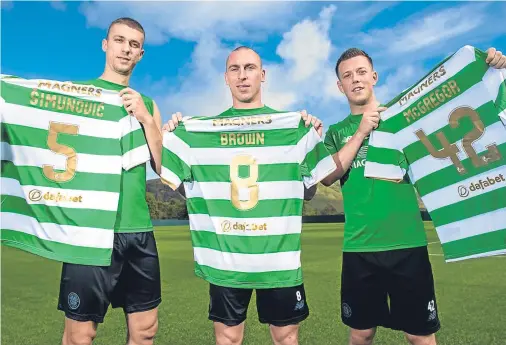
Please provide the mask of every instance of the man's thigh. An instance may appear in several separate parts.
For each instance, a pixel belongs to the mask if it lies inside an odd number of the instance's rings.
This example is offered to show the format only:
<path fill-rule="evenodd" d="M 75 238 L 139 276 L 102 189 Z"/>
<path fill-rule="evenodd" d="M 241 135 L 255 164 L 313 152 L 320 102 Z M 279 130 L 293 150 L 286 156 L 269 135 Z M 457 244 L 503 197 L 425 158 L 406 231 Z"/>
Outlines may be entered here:
<path fill-rule="evenodd" d="M 159 259 L 155 238 L 153 232 L 143 232 L 139 233 L 118 233 L 117 235 L 126 246 L 126 248 L 123 252 L 124 265 L 117 284 L 114 289 L 111 296 L 111 303 L 113 308 L 122 307 L 125 313 L 132 313 L 148 311 L 157 308 L 161 301 L 161 285 Z"/>
<path fill-rule="evenodd" d="M 392 323 L 392 328 L 398 329 L 412 335 L 424 336 L 437 332 L 440 328 L 431 263 L 430 262 L 427 247 L 418 247 L 399 251 L 398 256 L 392 263 L 392 267 L 390 271 L 389 288 L 390 304 Z"/>
<path fill-rule="evenodd" d="M 260 322 L 269 324 L 274 326 L 281 327 L 291 325 L 295 325 L 306 319 L 309 315 L 309 310 L 303 283 L 302 285 L 291 287 L 260 289 L 256 289 L 257 303 L 257 309 Z"/>
<path fill-rule="evenodd" d="M 235 288 L 218 286 L 210 283 L 209 294 L 210 298 L 209 309 L 209 320 L 224 324 L 225 326 L 232 327 L 237 326 L 246 320 L 248 307 L 252 296 L 252 289 Z"/>
<path fill-rule="evenodd" d="M 389 311 L 387 297 L 387 293 L 383 281 L 383 276 L 385 273 L 378 264 L 376 257 L 377 253 L 357 252 L 343 252 L 341 280 L 341 318 L 343 323 L 354 329 L 360 330 L 371 329 L 378 326 L 387 326 L 389 319 Z"/>

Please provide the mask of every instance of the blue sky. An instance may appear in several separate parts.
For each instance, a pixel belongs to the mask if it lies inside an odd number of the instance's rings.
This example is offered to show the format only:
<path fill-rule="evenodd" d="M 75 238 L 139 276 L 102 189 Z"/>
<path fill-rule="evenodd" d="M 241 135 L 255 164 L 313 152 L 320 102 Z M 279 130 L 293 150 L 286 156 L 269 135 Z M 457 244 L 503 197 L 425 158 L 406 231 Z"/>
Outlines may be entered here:
<path fill-rule="evenodd" d="M 287 110 L 306 109 L 323 120 L 326 126 L 341 120 L 349 113 L 346 101 L 336 88 L 334 69 L 335 62 L 343 50 L 353 46 L 362 48 L 371 55 L 380 76 L 377 93 L 381 101 L 386 102 L 419 79 L 441 60 L 466 44 L 485 50 L 491 45 L 506 53 L 506 2 L 188 2 L 10 2 L 2 1 L 1 18 L 1 72 L 29 78 L 39 77 L 64 80 L 81 80 L 97 77 L 103 72 L 105 56 L 100 47 L 109 22 L 121 16 L 129 16 L 139 20 L 146 30 L 146 54 L 134 71 L 130 86 L 156 99 L 165 121 L 172 112 L 179 111 L 186 115 L 213 115 L 229 107 L 231 103 L 229 92 L 223 80 L 223 72 L 226 56 L 237 45 L 250 45 L 261 54 L 267 74 L 267 80 L 263 87 L 264 102 L 275 108 Z M 148 178 L 154 178 L 154 173 L 150 170 Z"/>

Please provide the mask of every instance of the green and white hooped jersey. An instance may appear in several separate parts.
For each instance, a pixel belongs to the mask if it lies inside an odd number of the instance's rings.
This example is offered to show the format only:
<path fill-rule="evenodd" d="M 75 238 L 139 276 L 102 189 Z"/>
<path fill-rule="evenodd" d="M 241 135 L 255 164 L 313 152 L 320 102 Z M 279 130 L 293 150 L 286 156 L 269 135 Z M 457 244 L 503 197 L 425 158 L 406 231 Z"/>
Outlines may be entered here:
<path fill-rule="evenodd" d="M 147 161 L 151 157 L 139 122 L 123 108 L 118 92 L 95 87 L 52 80 L 1 77 L 1 239 L 3 245 L 14 247 L 54 260 L 71 263 L 91 265 L 110 265 L 122 169 L 127 170 Z"/>
<path fill-rule="evenodd" d="M 388 110 L 382 114 L 380 125 L 371 135 L 365 170 L 365 177 L 393 179 L 401 179 L 407 172 L 400 166 L 406 166 L 411 183 L 415 186 L 430 214 L 436 228 L 447 262 L 506 253 L 506 129 L 500 118 L 506 118 L 506 71 L 490 68 L 485 61 L 486 53 L 470 46 L 465 46 L 437 66 L 419 82 L 388 103 Z M 399 151 L 403 161 L 399 161 Z"/>
<path fill-rule="evenodd" d="M 304 188 L 313 186 L 335 169 L 335 164 L 314 128 L 306 128 L 299 113 L 291 112 L 279 113 L 267 107 L 248 110 L 230 109 L 216 117 L 186 119 L 173 133 L 164 133 L 162 160 L 162 180 L 175 189 L 183 182 L 186 194 L 195 264 L 195 274 L 216 285 L 247 288 L 268 288 L 294 286 L 302 283 L 300 236 Z"/>

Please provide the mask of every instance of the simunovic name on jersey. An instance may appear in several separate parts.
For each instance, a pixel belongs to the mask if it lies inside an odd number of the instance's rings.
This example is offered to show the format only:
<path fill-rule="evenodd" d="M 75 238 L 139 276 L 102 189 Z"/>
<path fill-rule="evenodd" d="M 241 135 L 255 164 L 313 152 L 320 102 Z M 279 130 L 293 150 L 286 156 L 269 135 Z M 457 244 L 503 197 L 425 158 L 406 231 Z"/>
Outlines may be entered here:
<path fill-rule="evenodd" d="M 244 110 L 230 109 L 216 117 L 186 119 L 174 132 L 163 134 L 162 179 L 175 190 L 184 182 L 188 209 L 196 275 L 214 284 L 231 287 L 264 288 L 293 286 L 303 283 L 300 256 L 301 247 L 300 238 L 304 188 L 313 186 L 335 169 L 335 164 L 314 128 L 305 128 L 300 113 L 290 112 L 279 113 L 267 107 L 254 110 Z"/>
<path fill-rule="evenodd" d="M 133 116 L 128 115 L 117 92 L 96 87 L 53 80 L 26 79 L 9 76 L 1 76 L 1 178 L 1 237 L 2 245 L 13 247 L 54 260 L 71 263 L 91 265 L 110 265 L 115 223 L 118 204 L 122 169 L 130 169 L 150 159 L 149 151 L 140 124 Z"/>
<path fill-rule="evenodd" d="M 486 53 L 471 46 L 465 46 L 439 64 L 418 82 L 387 104 L 388 110 L 382 113 L 380 125 L 371 135 L 365 170 L 365 177 L 399 180 L 408 178 L 416 188 L 434 223 L 447 262 L 502 254 L 506 253 L 506 128 L 502 121 L 506 114 L 506 70 L 490 68 L 486 62 Z"/>

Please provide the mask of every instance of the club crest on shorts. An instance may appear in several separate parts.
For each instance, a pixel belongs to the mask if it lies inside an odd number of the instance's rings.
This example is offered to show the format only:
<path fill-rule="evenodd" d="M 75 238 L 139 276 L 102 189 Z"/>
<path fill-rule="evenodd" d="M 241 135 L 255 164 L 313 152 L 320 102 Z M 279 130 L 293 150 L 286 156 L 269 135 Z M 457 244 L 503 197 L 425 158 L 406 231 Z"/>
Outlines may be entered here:
<path fill-rule="evenodd" d="M 74 310 L 78 308 L 80 304 L 80 299 L 78 295 L 76 293 L 72 292 L 68 294 L 68 304 L 70 309 Z"/>
<path fill-rule="evenodd" d="M 342 306 L 342 312 L 343 316 L 347 318 L 351 317 L 352 313 L 351 307 L 346 303 L 343 303 Z"/>

